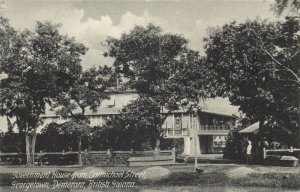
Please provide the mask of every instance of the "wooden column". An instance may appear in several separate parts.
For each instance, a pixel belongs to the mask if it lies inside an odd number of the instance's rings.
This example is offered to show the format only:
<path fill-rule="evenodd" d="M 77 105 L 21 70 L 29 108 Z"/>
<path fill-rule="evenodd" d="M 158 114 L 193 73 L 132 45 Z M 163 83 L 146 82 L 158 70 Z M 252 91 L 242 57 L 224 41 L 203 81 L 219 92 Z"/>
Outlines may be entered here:
<path fill-rule="evenodd" d="M 172 121 L 172 127 L 173 135 L 175 135 L 175 129 L 174 131 L 175 125 L 175 117 L 173 112 Z"/>
<path fill-rule="evenodd" d="M 182 135 L 184 135 L 183 128 L 183 114 L 181 114 L 181 129 Z"/>

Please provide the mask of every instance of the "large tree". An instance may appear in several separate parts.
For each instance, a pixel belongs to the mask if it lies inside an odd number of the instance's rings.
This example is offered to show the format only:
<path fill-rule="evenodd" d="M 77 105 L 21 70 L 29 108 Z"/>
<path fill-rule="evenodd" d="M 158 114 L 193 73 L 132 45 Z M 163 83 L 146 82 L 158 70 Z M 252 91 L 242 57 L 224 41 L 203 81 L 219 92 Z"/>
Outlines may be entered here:
<path fill-rule="evenodd" d="M 191 50 L 187 47 L 188 41 L 180 35 L 168 33 L 164 33 L 159 27 L 150 24 L 146 27 L 137 26 L 128 33 L 124 33 L 119 39 L 113 38 L 108 38 L 105 43 L 107 47 L 107 51 L 104 55 L 114 58 L 113 66 L 116 72 L 127 79 L 126 85 L 133 89 L 137 90 L 143 100 L 148 99 L 150 103 L 157 106 L 151 109 L 161 109 L 154 112 L 159 114 L 164 109 L 164 115 L 158 123 L 151 128 L 156 131 L 162 124 L 167 116 L 173 111 L 184 107 L 188 111 L 198 106 L 199 99 L 209 96 L 208 86 L 210 85 L 202 81 L 206 78 L 200 78 L 206 75 L 207 70 L 202 69 L 202 61 L 197 52 Z"/>
<path fill-rule="evenodd" d="M 161 107 L 151 98 L 142 96 L 128 105 L 123 108 L 121 114 L 117 116 L 109 122 L 107 127 L 111 127 L 117 131 L 119 135 L 114 138 L 115 143 L 112 142 L 112 146 L 113 146 L 119 149 L 124 149 L 128 150 L 132 149 L 137 150 L 150 150 L 154 148 L 156 143 L 156 139 L 160 137 L 162 132 L 160 128 L 162 119 L 163 118 L 160 114 Z"/>
<path fill-rule="evenodd" d="M 2 47 L 8 46 L 8 49 L 5 49 L 6 53 L 1 58 L 0 72 L 6 74 L 7 77 L 1 80 L 0 85 L 0 89 L 1 115 L 5 115 L 11 117 L 16 117 L 19 132 L 25 136 L 26 140 L 26 151 L 28 164 L 34 163 L 34 158 L 37 128 L 40 122 L 40 116 L 45 113 L 45 109 L 47 104 L 51 105 L 51 101 L 55 98 L 62 92 L 67 91 L 81 73 L 80 56 L 86 53 L 87 48 L 83 45 L 76 42 L 73 38 L 69 38 L 60 34 L 58 29 L 59 25 L 54 25 L 48 22 L 44 23 L 38 22 L 34 32 L 27 31 L 21 32 L 14 31 L 9 25 L 7 21 L 2 19 L 1 29 L 10 29 L 7 31 L 13 31 L 13 37 L 7 36 L 3 36 L 4 40 L 1 43 Z"/>
<path fill-rule="evenodd" d="M 81 152 L 81 148 L 82 138 L 89 135 L 91 127 L 89 125 L 90 122 L 87 116 L 85 116 L 86 109 L 88 108 L 93 111 L 96 112 L 99 106 L 103 100 L 109 98 L 109 89 L 113 83 L 113 74 L 111 68 L 104 66 L 97 69 L 94 67 L 82 72 L 74 82 L 68 91 L 63 92 L 59 95 L 55 101 L 55 107 L 59 107 L 56 113 L 65 117 L 69 117 L 71 120 L 61 125 L 61 129 L 65 135 L 70 135 L 73 137 L 77 138 L 78 143 L 79 157 L 79 164 L 82 164 Z"/>
<path fill-rule="evenodd" d="M 299 60 L 300 54 L 299 37 L 296 33 L 300 30 L 299 18 L 295 17 L 291 17 L 282 22 L 271 22 L 256 20 L 238 24 L 239 23 L 233 22 L 215 30 L 206 40 L 207 67 L 215 74 L 215 78 L 219 85 L 221 95 L 226 95 L 234 105 L 238 105 L 243 112 L 253 121 L 259 121 L 261 129 L 266 122 L 270 127 L 277 126 L 283 126 L 294 131 L 298 136 L 295 140 L 297 147 L 300 147 L 299 120 L 299 99 L 300 79 Z"/>

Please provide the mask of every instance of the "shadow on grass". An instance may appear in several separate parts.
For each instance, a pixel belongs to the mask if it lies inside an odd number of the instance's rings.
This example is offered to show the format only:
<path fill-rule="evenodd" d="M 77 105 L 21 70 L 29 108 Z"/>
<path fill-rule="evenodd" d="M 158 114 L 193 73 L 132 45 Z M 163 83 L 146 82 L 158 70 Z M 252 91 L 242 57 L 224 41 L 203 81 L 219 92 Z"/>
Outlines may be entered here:
<path fill-rule="evenodd" d="M 207 185 L 222 186 L 227 184 L 229 179 L 224 173 L 218 172 L 204 173 L 200 174 L 195 172 L 187 172 L 189 173 L 181 172 L 170 173 L 172 174 L 168 177 L 157 181 L 147 181 L 141 182 L 141 184 L 146 185 L 155 185 L 176 186 L 182 186 L 201 185 Z"/>
<path fill-rule="evenodd" d="M 294 189 L 300 189 L 300 174 L 298 173 L 268 173 L 262 174 L 256 173 L 252 173 L 247 177 L 243 178 L 239 178 L 231 180 L 230 181 L 229 185 L 235 186 L 239 186 L 260 187 L 273 187 L 271 188 L 278 187 Z"/>

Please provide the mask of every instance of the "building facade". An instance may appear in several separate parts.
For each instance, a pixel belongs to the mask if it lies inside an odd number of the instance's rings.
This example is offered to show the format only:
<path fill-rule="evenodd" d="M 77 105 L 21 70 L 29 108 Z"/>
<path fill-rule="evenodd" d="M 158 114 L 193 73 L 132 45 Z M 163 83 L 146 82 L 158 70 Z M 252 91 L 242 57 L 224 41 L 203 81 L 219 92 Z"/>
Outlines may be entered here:
<path fill-rule="evenodd" d="M 183 113 L 173 113 L 172 115 L 168 116 L 162 127 L 164 131 L 164 138 L 182 138 L 184 141 L 184 149 L 182 155 L 192 156 L 202 154 L 222 153 L 222 151 L 225 146 L 226 137 L 228 134 L 228 132 L 234 128 L 236 123 L 236 115 L 229 115 L 214 113 L 205 111 L 201 111 L 195 114 Z"/>
<path fill-rule="evenodd" d="M 225 145 L 225 140 L 229 131 L 234 128 L 236 120 L 236 116 L 232 114 L 237 112 L 237 109 L 232 107 L 226 99 L 218 98 L 214 99 L 209 99 L 204 102 L 204 109 L 200 112 L 193 114 L 180 111 L 176 111 L 169 115 L 167 117 L 162 127 L 162 131 L 165 139 L 183 139 L 184 143 L 183 155 L 192 156 L 196 153 L 197 154 L 222 153 L 222 149 Z M 91 127 L 96 126 L 100 127 L 104 126 L 107 121 L 114 116 L 120 114 L 123 107 L 138 98 L 138 93 L 133 92 L 114 93 L 108 100 L 104 100 L 98 108 L 96 113 L 86 108 L 85 115 L 89 117 Z M 55 114 L 55 111 L 47 110 L 47 114 L 42 117 L 44 123 L 38 128 L 41 129 L 47 124 L 52 122 L 63 123 L 69 120 L 69 118 L 60 116 Z"/>

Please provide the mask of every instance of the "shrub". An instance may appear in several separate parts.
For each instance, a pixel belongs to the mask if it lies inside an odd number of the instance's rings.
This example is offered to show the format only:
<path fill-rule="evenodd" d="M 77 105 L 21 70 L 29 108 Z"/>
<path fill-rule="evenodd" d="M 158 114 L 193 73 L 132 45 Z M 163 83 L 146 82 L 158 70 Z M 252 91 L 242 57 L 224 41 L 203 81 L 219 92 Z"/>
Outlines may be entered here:
<path fill-rule="evenodd" d="M 246 152 L 245 151 L 247 144 L 247 140 L 238 133 L 238 129 L 233 129 L 235 130 L 230 131 L 226 140 L 226 142 L 224 150 L 224 158 L 238 160 L 242 162 L 246 161 L 245 160 L 245 156 Z"/>

